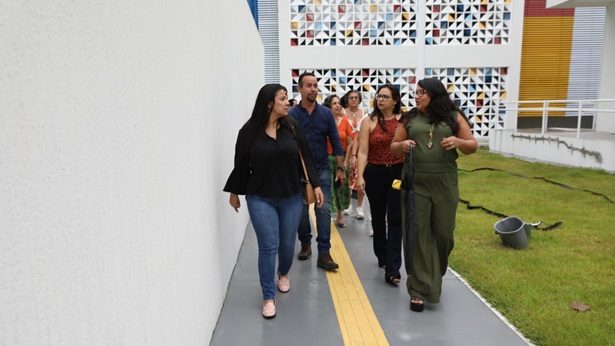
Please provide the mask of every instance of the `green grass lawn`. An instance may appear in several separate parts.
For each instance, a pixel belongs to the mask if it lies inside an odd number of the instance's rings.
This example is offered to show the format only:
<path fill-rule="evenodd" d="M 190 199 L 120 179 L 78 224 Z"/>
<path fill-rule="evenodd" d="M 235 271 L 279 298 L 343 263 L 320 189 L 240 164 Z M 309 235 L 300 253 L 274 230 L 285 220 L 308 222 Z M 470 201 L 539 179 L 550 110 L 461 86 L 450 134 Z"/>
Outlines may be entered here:
<path fill-rule="evenodd" d="M 468 210 L 464 204 L 459 204 L 457 221 L 455 248 L 451 256 L 451 266 L 458 272 L 497 309 L 501 312 L 528 338 L 540 345 L 615 345 L 615 205 L 604 198 L 582 191 L 568 189 L 540 180 L 516 176 L 506 172 L 490 171 L 460 172 L 460 197 L 477 205 L 508 215 L 514 215 L 528 222 L 542 221 L 544 225 L 562 221 L 562 226 L 550 231 L 534 230 L 528 249 L 518 250 L 503 247 L 500 238 L 494 233 L 493 224 L 501 218 L 476 210 Z M 539 176 L 577 188 L 603 193 L 615 202 L 615 175 L 602 171 L 564 167 L 524 161 L 506 157 L 480 149 L 476 154 L 458 158 L 459 169 L 469 170 L 482 167 L 497 168 L 531 177 Z M 591 309 L 583 313 L 573 310 L 570 305 L 574 301 L 589 305 Z"/>

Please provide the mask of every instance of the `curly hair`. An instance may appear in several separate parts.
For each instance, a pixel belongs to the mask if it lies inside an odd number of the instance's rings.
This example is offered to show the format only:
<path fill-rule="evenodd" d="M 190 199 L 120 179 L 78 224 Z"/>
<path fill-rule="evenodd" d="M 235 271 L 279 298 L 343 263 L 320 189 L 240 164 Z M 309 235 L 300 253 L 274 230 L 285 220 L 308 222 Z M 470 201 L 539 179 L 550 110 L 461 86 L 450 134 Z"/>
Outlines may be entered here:
<path fill-rule="evenodd" d="M 462 115 L 466 122 L 471 126 L 471 124 L 469 120 L 462 110 L 452 101 L 445 87 L 439 79 L 435 78 L 428 78 L 419 80 L 418 85 L 428 94 L 431 99 L 425 110 L 426 115 L 429 117 L 429 124 L 444 122 L 452 129 L 453 133 L 457 133 L 459 129 L 456 116 L 457 112 Z M 419 112 L 417 108 L 413 108 L 408 112 L 404 114 L 400 120 L 402 123 L 407 124 L 412 118 L 416 116 Z"/>

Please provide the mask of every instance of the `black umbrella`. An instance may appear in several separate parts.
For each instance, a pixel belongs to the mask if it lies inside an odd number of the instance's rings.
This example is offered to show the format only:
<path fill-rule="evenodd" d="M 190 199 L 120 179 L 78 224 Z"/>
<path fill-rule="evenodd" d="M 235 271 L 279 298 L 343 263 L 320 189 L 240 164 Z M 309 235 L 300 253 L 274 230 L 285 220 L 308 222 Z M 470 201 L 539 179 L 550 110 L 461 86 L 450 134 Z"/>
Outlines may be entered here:
<path fill-rule="evenodd" d="M 415 225 L 414 221 L 415 215 L 415 194 L 413 181 L 414 177 L 414 169 L 412 159 L 412 147 L 407 155 L 404 165 L 402 180 L 402 202 L 405 212 L 405 217 L 403 225 L 403 236 L 404 258 L 406 273 L 410 275 L 412 264 L 415 236 Z"/>

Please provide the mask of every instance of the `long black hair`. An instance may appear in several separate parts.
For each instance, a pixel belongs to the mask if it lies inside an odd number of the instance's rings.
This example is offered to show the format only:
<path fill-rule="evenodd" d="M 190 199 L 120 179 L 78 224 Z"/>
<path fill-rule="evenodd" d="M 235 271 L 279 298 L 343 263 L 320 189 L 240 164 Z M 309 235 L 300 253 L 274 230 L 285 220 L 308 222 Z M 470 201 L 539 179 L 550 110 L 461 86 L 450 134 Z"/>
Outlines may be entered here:
<path fill-rule="evenodd" d="M 246 125 L 253 127 L 256 134 L 264 134 L 267 126 L 273 105 L 275 102 L 275 97 L 278 91 L 282 90 L 287 92 L 287 89 L 283 86 L 279 84 L 266 84 L 259 90 L 250 119 L 247 121 Z M 287 125 L 284 117 L 279 119 L 281 125 Z"/>
<path fill-rule="evenodd" d="M 378 88 L 377 93 L 376 91 L 376 96 L 373 101 L 373 111 L 370 115 L 370 119 L 377 117 L 378 119 L 378 123 L 381 127 L 384 132 L 387 132 L 385 124 L 384 116 L 382 112 L 378 107 L 377 102 L 377 96 L 381 90 L 385 88 L 390 90 L 392 95 L 393 100 L 396 102 L 393 110 L 393 114 L 399 114 L 401 110 L 401 98 L 399 90 L 391 84 L 384 84 Z"/>
<path fill-rule="evenodd" d="M 462 110 L 452 101 L 443 83 L 437 78 L 428 78 L 419 80 L 418 85 L 428 94 L 431 99 L 425 110 L 426 115 L 429 117 L 429 124 L 437 124 L 444 121 L 452 130 L 456 134 L 459 129 L 459 125 L 457 122 L 457 112 L 462 115 L 462 116 L 471 128 L 471 124 L 469 120 Z M 417 108 L 414 108 L 403 115 L 400 121 L 406 124 L 415 116 L 419 113 Z"/>

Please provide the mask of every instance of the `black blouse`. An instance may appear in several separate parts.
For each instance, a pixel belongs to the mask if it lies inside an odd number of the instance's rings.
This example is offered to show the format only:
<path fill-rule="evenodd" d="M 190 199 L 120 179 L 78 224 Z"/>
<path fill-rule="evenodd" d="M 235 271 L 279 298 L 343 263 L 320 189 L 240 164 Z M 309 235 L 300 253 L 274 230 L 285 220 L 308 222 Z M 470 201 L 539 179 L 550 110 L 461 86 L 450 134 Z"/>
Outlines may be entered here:
<path fill-rule="evenodd" d="M 289 119 L 282 120 L 276 134 L 276 139 L 269 137 L 265 132 L 257 133 L 254 127 L 248 124 L 244 125 L 239 132 L 235 148 L 235 156 L 234 167 L 223 190 L 240 195 L 247 194 L 253 194 L 270 198 L 285 198 L 303 191 L 304 185 L 302 181 L 303 173 L 299 153 L 300 147 L 304 158 L 310 181 L 314 187 L 319 187 L 319 182 L 310 152 L 307 148 L 306 142 L 299 128 Z"/>

